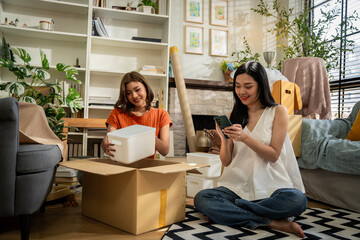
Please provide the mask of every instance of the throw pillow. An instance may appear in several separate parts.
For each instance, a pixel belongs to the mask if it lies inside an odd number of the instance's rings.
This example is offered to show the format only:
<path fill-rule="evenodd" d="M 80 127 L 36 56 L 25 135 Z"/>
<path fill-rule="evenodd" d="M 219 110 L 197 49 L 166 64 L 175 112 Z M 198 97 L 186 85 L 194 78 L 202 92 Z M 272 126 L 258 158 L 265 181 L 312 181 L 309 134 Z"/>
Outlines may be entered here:
<path fill-rule="evenodd" d="M 349 133 L 346 138 L 347 139 L 353 141 L 360 141 L 360 111 L 359 111 L 355 120 Z"/>

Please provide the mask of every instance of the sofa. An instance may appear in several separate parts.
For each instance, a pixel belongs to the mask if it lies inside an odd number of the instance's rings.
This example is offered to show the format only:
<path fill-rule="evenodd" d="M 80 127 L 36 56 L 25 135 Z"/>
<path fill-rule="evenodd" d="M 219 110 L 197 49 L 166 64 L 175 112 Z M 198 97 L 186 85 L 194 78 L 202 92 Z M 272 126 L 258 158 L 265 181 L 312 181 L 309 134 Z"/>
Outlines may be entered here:
<path fill-rule="evenodd" d="M 330 120 L 302 119 L 301 155 L 298 159 L 298 161 L 306 191 L 307 196 L 312 199 L 335 206 L 355 211 L 360 212 L 360 141 L 346 139 L 350 131 L 355 128 L 359 129 L 360 117 L 358 117 L 360 106 L 360 101 L 354 105 L 349 116 L 346 118 Z"/>
<path fill-rule="evenodd" d="M 29 239 L 30 225 L 31 214 L 37 212 L 43 204 L 48 194 L 51 190 L 57 164 L 62 158 L 60 148 L 55 145 L 31 144 L 19 144 L 19 102 L 14 98 L 5 98 L 0 100 L 0 130 L 1 134 L 0 141 L 0 190 L 1 194 L 0 217 L 19 216 L 20 220 L 21 235 L 21 239 Z"/>

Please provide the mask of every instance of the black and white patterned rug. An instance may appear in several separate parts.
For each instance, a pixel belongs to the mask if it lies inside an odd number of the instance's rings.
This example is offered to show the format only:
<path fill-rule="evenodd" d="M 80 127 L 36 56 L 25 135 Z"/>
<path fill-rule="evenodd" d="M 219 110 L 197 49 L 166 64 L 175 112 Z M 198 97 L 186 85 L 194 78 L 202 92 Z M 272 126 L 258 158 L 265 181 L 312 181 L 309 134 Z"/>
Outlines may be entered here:
<path fill-rule="evenodd" d="M 267 228 L 258 228 L 254 230 L 239 227 L 239 228 L 230 227 L 217 224 L 212 224 L 207 221 L 204 215 L 198 212 L 191 206 L 187 206 L 186 211 L 186 217 L 184 221 L 173 224 L 164 235 L 162 240 L 167 240 L 171 239 L 178 240 L 204 239 L 209 240 L 216 240 L 227 239 L 229 240 L 242 239 L 246 240 L 251 239 L 273 240 L 271 239 L 299 239 L 297 236 Z M 305 233 L 307 239 L 360 239 L 360 213 L 353 212 L 342 209 L 331 209 L 309 208 L 300 216 L 294 220 L 301 226 Z"/>

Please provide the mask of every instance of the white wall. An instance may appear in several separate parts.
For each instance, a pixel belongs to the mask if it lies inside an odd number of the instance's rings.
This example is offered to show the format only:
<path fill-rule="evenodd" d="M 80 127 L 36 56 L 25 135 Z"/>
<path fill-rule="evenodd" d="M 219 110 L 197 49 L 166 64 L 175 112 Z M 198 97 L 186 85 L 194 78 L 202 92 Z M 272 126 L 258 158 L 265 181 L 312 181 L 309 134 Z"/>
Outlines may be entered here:
<path fill-rule="evenodd" d="M 262 53 L 266 51 L 278 51 L 276 38 L 266 31 L 268 25 L 273 27 L 274 19 L 267 19 L 252 11 L 251 8 L 256 8 L 260 1 L 258 0 L 229 0 L 229 27 L 218 27 L 210 25 L 210 0 L 205 0 L 204 24 L 198 24 L 185 22 L 185 0 L 172 0 L 170 42 L 170 46 L 177 46 L 180 56 L 184 78 L 220 81 L 224 81 L 224 77 L 220 67 L 220 62 L 226 57 L 214 57 L 209 55 L 210 43 L 210 28 L 214 27 L 219 28 L 228 29 L 229 33 L 229 58 L 231 58 L 231 53 L 239 49 L 243 50 L 243 37 L 245 36 L 249 43 L 253 53 L 261 53 L 260 62 L 266 66 Z M 204 55 L 186 54 L 184 51 L 184 25 L 198 25 L 204 27 Z M 281 0 L 280 3 L 286 7 L 296 7 L 301 6 L 302 0 Z M 272 7 L 272 0 L 264 0 Z"/>

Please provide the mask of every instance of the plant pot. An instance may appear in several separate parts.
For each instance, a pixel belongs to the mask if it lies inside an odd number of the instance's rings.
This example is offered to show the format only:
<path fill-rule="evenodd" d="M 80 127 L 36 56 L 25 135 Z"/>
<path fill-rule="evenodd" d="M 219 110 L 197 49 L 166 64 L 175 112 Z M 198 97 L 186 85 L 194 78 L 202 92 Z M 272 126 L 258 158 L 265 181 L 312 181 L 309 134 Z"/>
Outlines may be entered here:
<path fill-rule="evenodd" d="M 231 71 L 227 68 L 225 72 L 224 73 L 224 77 L 226 82 L 233 82 L 233 79 L 230 75 L 232 71 Z"/>
<path fill-rule="evenodd" d="M 139 9 L 138 10 L 141 12 L 148 14 L 153 14 L 154 12 L 153 7 L 149 6 L 141 6 L 137 8 Z"/>

